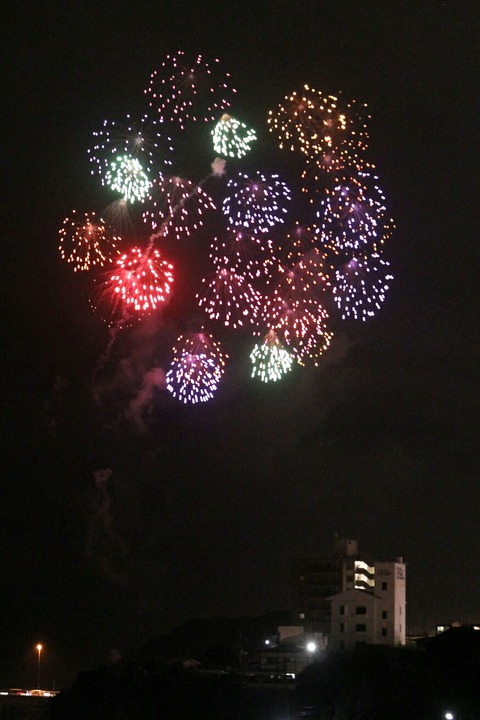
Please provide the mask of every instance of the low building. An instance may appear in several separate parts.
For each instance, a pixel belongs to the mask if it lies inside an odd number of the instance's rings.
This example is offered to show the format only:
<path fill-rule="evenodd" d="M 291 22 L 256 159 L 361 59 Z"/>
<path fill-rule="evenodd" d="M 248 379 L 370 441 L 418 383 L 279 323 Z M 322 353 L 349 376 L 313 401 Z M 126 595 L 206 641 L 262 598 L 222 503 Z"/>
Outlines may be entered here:
<path fill-rule="evenodd" d="M 331 608 L 331 623 L 329 647 L 334 650 L 350 649 L 360 642 L 392 646 L 401 646 L 406 644 L 406 589 L 405 566 L 399 559 L 394 562 L 375 562 L 375 581 L 372 588 L 365 589 L 353 588 L 334 595 L 330 598 Z"/>

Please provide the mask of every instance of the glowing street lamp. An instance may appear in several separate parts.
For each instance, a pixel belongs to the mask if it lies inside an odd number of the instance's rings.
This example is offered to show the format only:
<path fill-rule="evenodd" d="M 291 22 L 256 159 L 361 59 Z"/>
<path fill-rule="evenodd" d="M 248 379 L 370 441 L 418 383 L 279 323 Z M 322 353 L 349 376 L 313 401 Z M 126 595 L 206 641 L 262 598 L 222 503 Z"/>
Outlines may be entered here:
<path fill-rule="evenodd" d="M 36 650 L 38 654 L 37 675 L 37 689 L 40 689 L 40 670 L 41 658 L 41 654 L 43 647 L 44 646 L 40 643 L 36 645 Z"/>

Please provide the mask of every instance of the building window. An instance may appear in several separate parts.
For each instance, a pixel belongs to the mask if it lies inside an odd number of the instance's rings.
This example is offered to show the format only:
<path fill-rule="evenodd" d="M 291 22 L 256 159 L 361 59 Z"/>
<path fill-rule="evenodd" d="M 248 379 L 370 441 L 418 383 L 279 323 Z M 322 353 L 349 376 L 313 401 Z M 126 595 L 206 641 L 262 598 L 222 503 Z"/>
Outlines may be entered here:
<path fill-rule="evenodd" d="M 387 635 L 387 628 L 382 628 L 382 633 L 381 631 L 382 637 L 386 637 Z"/>
<path fill-rule="evenodd" d="M 386 610 L 382 610 L 382 619 L 387 619 L 387 612 Z"/>
<path fill-rule="evenodd" d="M 386 591 L 387 589 L 387 582 L 382 582 L 382 591 Z"/>
<path fill-rule="evenodd" d="M 355 628 L 356 630 L 356 632 L 366 632 L 367 628 L 366 624 L 356 624 Z"/>
<path fill-rule="evenodd" d="M 305 613 L 299 613 L 299 619 L 305 619 Z"/>
<path fill-rule="evenodd" d="M 343 605 L 341 605 L 339 611 L 340 611 L 340 615 L 344 615 L 345 613 L 345 606 Z"/>
<path fill-rule="evenodd" d="M 340 632 L 343 633 L 344 631 L 344 623 L 340 623 Z"/>
<path fill-rule="evenodd" d="M 399 615 L 403 614 L 402 613 L 402 606 L 399 606 Z"/>
<path fill-rule="evenodd" d="M 367 610 L 366 606 L 356 606 L 355 611 L 356 614 L 359 615 L 363 615 L 367 614 Z"/>

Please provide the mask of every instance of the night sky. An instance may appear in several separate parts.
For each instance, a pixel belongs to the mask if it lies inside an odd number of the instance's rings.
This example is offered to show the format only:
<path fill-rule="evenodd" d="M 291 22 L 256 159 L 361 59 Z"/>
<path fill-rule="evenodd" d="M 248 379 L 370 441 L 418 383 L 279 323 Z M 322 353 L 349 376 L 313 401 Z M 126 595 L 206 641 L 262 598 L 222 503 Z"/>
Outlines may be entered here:
<path fill-rule="evenodd" d="M 478 180 L 478 33 L 480 10 L 477 0 L 307 1 L 170 3 L 138 1 L 82 3 L 51 1 L 11 3 L 3 12 L 2 171 L 2 389 L 4 430 L 1 493 L 0 685 L 31 685 L 36 682 L 35 643 L 44 642 L 44 684 L 69 682 L 79 670 L 107 662 L 112 648 L 126 654 L 149 639 L 195 617 L 254 615 L 290 607 L 289 573 L 291 557 L 327 554 L 334 533 L 357 540 L 365 557 L 392 559 L 402 554 L 407 564 L 409 632 L 431 630 L 436 623 L 480 621 L 479 467 Z M 304 84 L 368 104 L 372 116 L 369 150 L 397 227 L 387 251 L 395 278 L 382 311 L 368 323 L 335 323 L 335 339 L 319 368 L 297 369 L 281 383 L 262 387 L 248 378 L 249 340 L 241 337 L 232 345 L 233 360 L 214 400 L 200 407 L 183 407 L 155 384 L 168 364 L 168 334 L 182 327 L 174 306 L 168 319 L 154 317 L 117 337 L 105 370 L 95 373 L 108 341 L 108 331 L 89 306 L 92 278 L 71 271 L 58 254 L 58 229 L 72 210 L 100 210 L 108 194 L 91 175 L 86 148 L 105 118 L 121 118 L 142 108 L 144 87 L 166 54 L 180 50 L 220 58 L 238 90 L 238 115 L 260 128 L 269 109 Z M 198 173 L 208 173 L 213 153 L 200 146 L 190 159 Z"/>

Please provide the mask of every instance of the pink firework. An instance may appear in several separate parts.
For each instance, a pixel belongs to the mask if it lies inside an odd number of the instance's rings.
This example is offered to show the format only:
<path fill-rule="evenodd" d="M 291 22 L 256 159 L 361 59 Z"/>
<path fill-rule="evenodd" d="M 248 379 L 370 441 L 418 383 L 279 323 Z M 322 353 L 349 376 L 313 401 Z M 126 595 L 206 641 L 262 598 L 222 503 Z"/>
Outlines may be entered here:
<path fill-rule="evenodd" d="M 122 239 L 111 229 L 103 219 L 96 217 L 94 212 L 77 215 L 74 209 L 70 218 L 65 218 L 62 227 L 59 231 L 60 239 L 59 250 L 61 257 L 73 266 L 74 271 L 83 271 L 88 270 L 93 266 L 102 266 L 113 258 L 118 252 L 117 248 Z"/>
<path fill-rule="evenodd" d="M 173 281 L 173 266 L 162 258 L 158 250 L 150 249 L 147 253 L 134 246 L 129 252 L 121 256 L 116 263 L 117 267 L 107 275 L 95 291 L 92 303 L 99 313 L 110 326 L 127 324 L 136 318 L 140 318 L 155 311 L 165 303 L 171 294 Z"/>
<path fill-rule="evenodd" d="M 264 313 L 264 325 L 274 329 L 278 336 L 288 348 L 294 358 L 302 365 L 311 362 L 316 366 L 323 353 L 328 349 L 334 334 L 328 329 L 328 313 L 319 301 L 315 301 L 310 297 L 303 300 L 299 298 L 291 299 L 285 299 L 276 290 L 268 300 Z"/>
<path fill-rule="evenodd" d="M 236 328 L 255 322 L 263 300 L 261 293 L 254 289 L 242 276 L 238 275 L 228 267 L 218 267 L 213 276 L 203 280 L 204 288 L 202 293 L 197 294 L 199 305 L 211 320 L 219 321 L 227 327 Z"/>
<path fill-rule="evenodd" d="M 307 304 L 311 302 L 316 303 L 318 296 L 330 288 L 331 284 L 329 276 L 326 271 L 322 255 L 315 248 L 303 255 L 295 264 L 279 265 L 279 278 L 275 286 L 275 290 L 282 298 L 287 300 L 298 301 L 303 304 Z"/>
<path fill-rule="evenodd" d="M 202 329 L 198 332 L 192 332 L 184 335 L 180 335 L 172 351 L 174 360 L 178 360 L 186 354 L 197 355 L 201 355 L 207 358 L 214 360 L 217 365 L 224 369 L 228 356 L 223 351 L 219 342 L 214 340 L 212 336 Z"/>
<path fill-rule="evenodd" d="M 157 110 L 162 119 L 177 124 L 183 129 L 188 121 L 203 121 L 207 122 L 217 120 L 224 110 L 230 107 L 232 97 L 236 91 L 230 87 L 230 75 L 222 70 L 219 60 L 207 61 L 201 54 L 190 57 L 180 50 L 176 55 L 167 55 L 160 68 L 152 73 L 148 87 L 145 92 L 148 96 L 150 106 Z"/>
<path fill-rule="evenodd" d="M 274 252 L 272 241 L 263 235 L 259 235 L 239 228 L 229 227 L 226 232 L 214 238 L 211 244 L 210 258 L 215 266 L 229 266 L 236 274 L 252 281 L 270 278 L 273 269 L 277 263 Z"/>
<path fill-rule="evenodd" d="M 143 216 L 144 221 L 150 225 L 153 231 L 165 235 L 174 235 L 178 240 L 196 230 L 203 224 L 206 213 L 216 209 L 214 202 L 202 188 L 188 180 L 175 176 L 170 177 L 160 177 L 152 183 L 151 191 L 144 203 L 145 209 Z"/>

